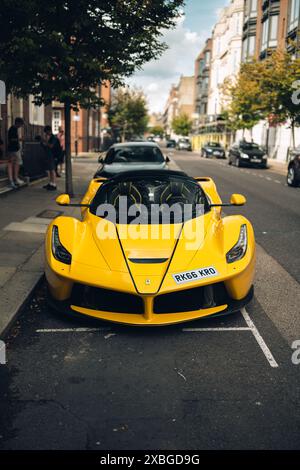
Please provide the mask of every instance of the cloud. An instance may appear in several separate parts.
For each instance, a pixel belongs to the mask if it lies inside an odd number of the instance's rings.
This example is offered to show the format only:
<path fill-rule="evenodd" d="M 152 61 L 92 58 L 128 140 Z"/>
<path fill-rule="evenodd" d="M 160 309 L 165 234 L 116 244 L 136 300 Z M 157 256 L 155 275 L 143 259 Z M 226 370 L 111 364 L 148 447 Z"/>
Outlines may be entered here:
<path fill-rule="evenodd" d="M 158 112 L 163 110 L 171 85 L 178 82 L 181 75 L 194 75 L 194 63 L 197 56 L 210 34 L 210 30 L 205 30 L 200 34 L 190 29 L 186 26 L 184 14 L 177 22 L 177 27 L 173 30 L 167 31 L 164 35 L 164 40 L 170 48 L 157 60 L 152 61 L 144 66 L 143 70 L 139 71 L 127 81 L 130 85 L 137 86 L 143 89 L 148 99 L 149 109 L 152 112 Z"/>

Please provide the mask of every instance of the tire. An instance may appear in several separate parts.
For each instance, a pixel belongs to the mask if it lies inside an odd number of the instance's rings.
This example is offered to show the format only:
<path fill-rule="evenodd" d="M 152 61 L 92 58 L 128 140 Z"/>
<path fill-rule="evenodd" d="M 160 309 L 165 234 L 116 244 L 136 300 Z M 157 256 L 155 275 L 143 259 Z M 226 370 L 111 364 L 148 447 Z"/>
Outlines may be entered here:
<path fill-rule="evenodd" d="M 297 187 L 298 184 L 297 183 L 294 167 L 292 166 L 290 166 L 288 170 L 287 181 L 288 186 L 293 187 Z"/>
<path fill-rule="evenodd" d="M 242 167 L 241 166 L 241 163 L 239 158 L 236 158 L 235 162 L 235 166 L 238 168 Z"/>
<path fill-rule="evenodd" d="M 230 165 L 231 167 L 232 163 L 230 156 L 228 158 L 228 165 Z"/>

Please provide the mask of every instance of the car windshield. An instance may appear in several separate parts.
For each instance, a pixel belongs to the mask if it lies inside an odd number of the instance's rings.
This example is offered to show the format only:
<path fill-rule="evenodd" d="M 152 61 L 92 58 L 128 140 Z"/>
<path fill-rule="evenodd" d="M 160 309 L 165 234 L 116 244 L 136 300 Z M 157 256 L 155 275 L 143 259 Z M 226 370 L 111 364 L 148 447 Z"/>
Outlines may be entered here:
<path fill-rule="evenodd" d="M 214 142 L 211 142 L 206 145 L 209 147 L 215 148 L 219 148 L 222 146 L 218 143 Z"/>
<path fill-rule="evenodd" d="M 98 216 L 119 224 L 170 224 L 181 223 L 204 214 L 210 210 L 209 204 L 205 194 L 199 184 L 191 178 L 185 175 L 179 176 L 166 173 L 163 175 L 138 175 L 138 171 L 135 176 L 126 177 L 126 174 L 112 179 L 104 183 L 99 189 L 91 205 L 90 209 L 91 213 Z"/>
<path fill-rule="evenodd" d="M 108 152 L 105 159 L 105 164 L 122 163 L 141 163 L 160 164 L 164 162 L 164 158 L 162 152 L 158 147 L 154 146 L 150 146 L 142 145 L 133 146 L 127 145 L 129 146 L 115 147 L 111 148 Z"/>
<path fill-rule="evenodd" d="M 241 142 L 240 145 L 241 148 L 245 150 L 255 150 L 259 149 L 259 145 L 254 143 L 248 142 Z"/>

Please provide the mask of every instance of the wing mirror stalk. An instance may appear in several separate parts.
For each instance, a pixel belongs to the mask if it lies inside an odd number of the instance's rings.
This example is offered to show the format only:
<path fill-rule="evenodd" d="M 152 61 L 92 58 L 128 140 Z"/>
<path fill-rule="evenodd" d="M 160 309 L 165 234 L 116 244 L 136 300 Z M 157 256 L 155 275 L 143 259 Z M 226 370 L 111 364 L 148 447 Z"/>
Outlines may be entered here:
<path fill-rule="evenodd" d="M 233 194 L 230 199 L 230 203 L 211 204 L 210 203 L 210 207 L 225 207 L 240 206 L 244 206 L 246 203 L 246 197 L 240 194 Z"/>
<path fill-rule="evenodd" d="M 61 206 L 78 207 L 90 207 L 90 204 L 70 203 L 70 196 L 67 194 L 61 194 L 63 195 L 59 195 L 56 199 L 56 203 Z"/>

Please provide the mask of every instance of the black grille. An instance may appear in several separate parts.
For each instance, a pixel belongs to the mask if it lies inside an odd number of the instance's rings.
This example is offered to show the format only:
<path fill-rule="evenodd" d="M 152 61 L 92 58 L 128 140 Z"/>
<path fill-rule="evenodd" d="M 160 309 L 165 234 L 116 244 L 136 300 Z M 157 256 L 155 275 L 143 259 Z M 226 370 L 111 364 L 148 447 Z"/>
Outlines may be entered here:
<path fill-rule="evenodd" d="M 195 311 L 202 309 L 209 308 L 213 306 L 218 306 L 226 304 L 230 301 L 227 292 L 223 283 L 218 283 L 205 287 L 198 287 L 157 296 L 154 300 L 154 313 L 161 314 Z M 207 301 L 209 300 L 214 302 L 212 304 Z"/>
<path fill-rule="evenodd" d="M 86 286 L 78 284 L 75 284 L 72 291 L 71 301 L 73 305 L 81 307 L 109 312 L 123 313 L 144 314 L 144 304 L 142 298 L 136 295 L 130 294 L 99 288 Z"/>

